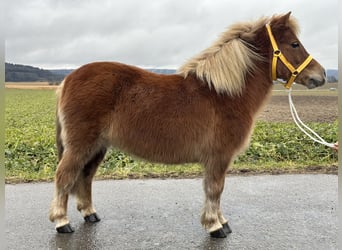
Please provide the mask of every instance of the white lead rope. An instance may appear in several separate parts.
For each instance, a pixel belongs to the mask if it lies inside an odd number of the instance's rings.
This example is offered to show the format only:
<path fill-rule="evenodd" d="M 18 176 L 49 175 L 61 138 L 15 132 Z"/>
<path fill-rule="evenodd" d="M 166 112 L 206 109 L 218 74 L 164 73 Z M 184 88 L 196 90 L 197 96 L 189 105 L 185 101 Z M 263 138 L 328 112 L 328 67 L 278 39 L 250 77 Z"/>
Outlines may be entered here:
<path fill-rule="evenodd" d="M 290 88 L 288 92 L 288 96 L 291 114 L 293 119 L 295 123 L 299 128 L 302 132 L 303 132 L 310 138 L 314 141 L 324 145 L 331 148 L 336 149 L 337 147 L 338 146 L 334 143 L 329 143 L 327 142 L 314 131 L 302 122 L 298 115 L 298 114 L 292 100 L 291 92 L 292 88 Z"/>

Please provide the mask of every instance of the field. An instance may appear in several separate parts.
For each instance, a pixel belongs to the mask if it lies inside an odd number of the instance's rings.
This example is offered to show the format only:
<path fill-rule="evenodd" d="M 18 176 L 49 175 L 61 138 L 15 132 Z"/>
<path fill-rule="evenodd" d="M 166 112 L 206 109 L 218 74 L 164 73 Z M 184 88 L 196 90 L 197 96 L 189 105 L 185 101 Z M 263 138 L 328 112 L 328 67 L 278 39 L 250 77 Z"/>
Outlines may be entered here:
<path fill-rule="evenodd" d="M 38 89 L 34 90 L 24 89 L 17 89 L 21 86 L 14 88 L 6 88 L 6 107 L 5 158 L 6 182 L 20 182 L 52 180 L 57 163 L 55 140 L 55 106 L 56 98 L 53 90 Z M 312 172 L 337 173 L 337 154 L 326 148 L 313 142 L 300 132 L 291 120 L 286 93 L 275 91 L 270 101 L 259 116 L 249 149 L 235 161 L 230 173 L 235 174 L 274 173 L 289 173 Z M 193 164 L 169 166 L 160 164 L 153 164 L 135 159 L 113 149 L 107 155 L 97 174 L 97 178 L 104 178 L 187 177 L 200 176 L 202 171 L 199 165 Z M 335 142 L 337 138 L 337 92 L 326 90 L 308 92 L 294 91 L 294 102 L 302 119 L 309 122 L 310 126 L 329 142 Z"/>
<path fill-rule="evenodd" d="M 309 96 L 305 95 L 297 96 L 295 94 L 292 98 L 301 119 L 306 122 L 332 122 L 336 120 L 338 115 L 338 100 L 337 96 Z M 292 118 L 289 107 L 288 96 L 281 96 L 272 96 L 268 104 L 264 108 L 263 112 L 259 116 L 259 120 L 264 120 L 270 122 L 292 122 Z"/>
<path fill-rule="evenodd" d="M 53 90 L 57 88 L 57 86 L 53 85 L 49 85 L 49 83 L 47 82 L 6 82 L 6 88 L 11 89 L 25 89 L 44 90 Z"/>

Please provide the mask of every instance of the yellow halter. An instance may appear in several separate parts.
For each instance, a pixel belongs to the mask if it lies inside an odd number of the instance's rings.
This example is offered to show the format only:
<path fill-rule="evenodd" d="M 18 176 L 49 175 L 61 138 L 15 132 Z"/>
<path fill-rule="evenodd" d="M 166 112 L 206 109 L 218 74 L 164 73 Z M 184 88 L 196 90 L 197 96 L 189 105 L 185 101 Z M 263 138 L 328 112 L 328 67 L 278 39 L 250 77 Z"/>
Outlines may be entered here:
<path fill-rule="evenodd" d="M 303 63 L 297 68 L 294 67 L 286 58 L 278 47 L 274 37 L 272 33 L 271 28 L 269 24 L 266 24 L 266 26 L 268 33 L 273 49 L 272 70 L 272 80 L 277 80 L 276 71 L 278 57 L 288 69 L 291 73 L 291 77 L 290 77 L 285 85 L 285 88 L 289 89 L 292 85 L 295 79 L 302 70 L 310 63 L 312 59 L 312 55 L 309 55 Z"/>

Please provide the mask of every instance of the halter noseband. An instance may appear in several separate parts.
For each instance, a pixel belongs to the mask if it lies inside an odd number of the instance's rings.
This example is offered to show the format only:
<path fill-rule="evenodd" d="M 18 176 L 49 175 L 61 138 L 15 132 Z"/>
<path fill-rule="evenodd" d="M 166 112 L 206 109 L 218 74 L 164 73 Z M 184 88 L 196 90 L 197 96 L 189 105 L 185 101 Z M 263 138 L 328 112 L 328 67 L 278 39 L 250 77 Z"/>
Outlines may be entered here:
<path fill-rule="evenodd" d="M 276 71 L 278 57 L 291 73 L 291 76 L 285 84 L 285 88 L 289 89 L 300 72 L 310 63 L 312 59 L 313 58 L 310 54 L 303 63 L 297 68 L 294 67 L 286 58 L 278 47 L 274 37 L 272 33 L 271 28 L 269 24 L 266 24 L 266 26 L 268 33 L 273 49 L 272 70 L 272 80 L 277 80 Z"/>

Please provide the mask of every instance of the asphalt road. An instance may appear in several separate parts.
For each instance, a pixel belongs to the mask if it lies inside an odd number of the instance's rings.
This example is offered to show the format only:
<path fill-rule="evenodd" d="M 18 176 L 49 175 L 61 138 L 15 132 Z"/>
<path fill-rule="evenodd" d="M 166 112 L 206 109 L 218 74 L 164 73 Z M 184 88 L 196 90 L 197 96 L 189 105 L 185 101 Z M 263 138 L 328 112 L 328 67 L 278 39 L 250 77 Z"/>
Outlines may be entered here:
<path fill-rule="evenodd" d="M 226 187 L 222 197 L 223 212 L 229 220 L 233 233 L 225 239 L 211 239 L 200 225 L 199 218 L 203 200 L 202 179 L 168 180 L 142 180 L 98 181 L 94 182 L 94 198 L 96 209 L 102 220 L 94 225 L 87 225 L 76 210 L 74 199 L 69 204 L 69 217 L 76 230 L 74 234 L 60 235 L 55 232 L 54 225 L 48 219 L 48 211 L 53 192 L 53 183 L 6 185 L 6 231 L 7 249 L 202 249 L 337 249 L 337 175 L 290 175 L 268 176 L 231 176 L 226 179 Z"/>

